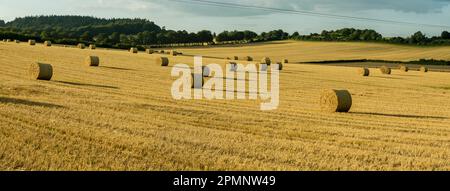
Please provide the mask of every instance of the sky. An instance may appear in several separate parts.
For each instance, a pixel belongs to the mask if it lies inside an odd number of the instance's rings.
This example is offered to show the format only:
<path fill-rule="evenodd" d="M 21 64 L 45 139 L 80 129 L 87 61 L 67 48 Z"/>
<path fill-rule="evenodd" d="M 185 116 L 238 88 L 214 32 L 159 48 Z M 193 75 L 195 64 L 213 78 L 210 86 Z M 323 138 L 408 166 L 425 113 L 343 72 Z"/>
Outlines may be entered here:
<path fill-rule="evenodd" d="M 17 17 L 40 15 L 82 15 L 106 18 L 145 18 L 169 29 L 195 32 L 205 29 L 217 32 L 225 30 L 250 30 L 258 32 L 281 29 L 291 33 L 295 31 L 305 34 L 348 27 L 364 29 L 373 29 L 381 33 L 385 36 L 408 36 L 417 31 L 422 31 L 428 36 L 438 35 L 444 30 L 450 31 L 450 0 L 230 0 L 226 1 L 218 0 L 208 0 L 210 1 L 234 3 L 248 5 L 330 14 L 350 16 L 424 24 L 440 25 L 442 27 L 432 27 L 421 25 L 415 25 L 357 20 L 322 17 L 300 14 L 291 14 L 251 9 L 222 7 L 200 4 L 190 0 L 175 1 L 171 0 L 13 0 L 0 0 L 0 19 L 10 21 Z"/>

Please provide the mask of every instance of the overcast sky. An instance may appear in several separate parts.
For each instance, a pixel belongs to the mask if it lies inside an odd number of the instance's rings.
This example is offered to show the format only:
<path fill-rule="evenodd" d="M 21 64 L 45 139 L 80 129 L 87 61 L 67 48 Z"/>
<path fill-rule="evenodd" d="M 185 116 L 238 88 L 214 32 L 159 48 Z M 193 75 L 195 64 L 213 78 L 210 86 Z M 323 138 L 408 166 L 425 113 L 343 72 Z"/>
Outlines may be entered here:
<path fill-rule="evenodd" d="M 321 31 L 325 29 L 337 29 L 347 27 L 376 29 L 385 36 L 405 36 L 419 30 L 424 32 L 428 35 L 437 35 L 443 30 L 450 30 L 450 28 L 429 27 L 421 25 L 410 25 L 383 23 L 370 21 L 361 21 L 293 14 L 279 13 L 258 10 L 210 6 L 193 3 L 183 3 L 167 0 L 12 0 L 0 0 L 0 19 L 10 21 L 17 17 L 36 15 L 84 15 L 108 18 L 114 17 L 119 18 L 125 17 L 130 18 L 146 18 L 161 26 L 165 26 L 170 29 L 180 30 L 184 29 L 195 32 L 204 29 L 211 30 L 217 32 L 225 30 L 252 30 L 258 32 L 280 29 L 290 32 L 298 31 L 303 34 Z M 450 0 L 230 0 L 226 1 L 220 0 L 209 0 L 211 1 L 237 3 L 251 5 L 333 14 L 408 22 L 450 26 Z"/>

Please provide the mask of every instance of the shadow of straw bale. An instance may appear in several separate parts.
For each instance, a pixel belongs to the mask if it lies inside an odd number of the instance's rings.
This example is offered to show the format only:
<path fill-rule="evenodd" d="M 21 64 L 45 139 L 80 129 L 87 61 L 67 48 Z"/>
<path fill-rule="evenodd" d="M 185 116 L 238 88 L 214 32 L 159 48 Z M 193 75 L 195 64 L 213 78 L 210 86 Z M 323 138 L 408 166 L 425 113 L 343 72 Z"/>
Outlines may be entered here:
<path fill-rule="evenodd" d="M 382 113 L 368 112 L 349 112 L 353 114 L 366 115 L 373 115 L 377 116 L 392 117 L 407 118 L 424 119 L 448 119 L 447 117 L 431 116 L 426 116 L 414 115 L 396 114 L 386 114 Z"/>
<path fill-rule="evenodd" d="M 181 67 L 176 65 L 174 66 L 166 66 L 170 68 L 175 68 L 188 69 L 193 69 L 195 68 L 190 66 L 188 67 Z"/>
<path fill-rule="evenodd" d="M 49 103 L 39 102 L 31 101 L 22 99 L 10 98 L 4 97 L 0 97 L 0 103 L 6 103 L 20 105 L 33 106 L 37 106 L 51 108 L 63 108 L 63 106 L 58 105 Z"/>
<path fill-rule="evenodd" d="M 122 68 L 120 67 L 103 66 L 99 66 L 99 68 L 103 68 L 117 70 L 130 71 L 135 69 Z"/>
<path fill-rule="evenodd" d="M 422 77 L 420 75 L 416 75 L 406 74 L 397 74 L 398 76 L 411 77 Z"/>
<path fill-rule="evenodd" d="M 226 59 L 222 57 L 212 56 L 207 56 L 201 55 L 203 58 L 218 59 Z M 183 56 L 194 57 L 194 56 L 198 56 L 200 55 L 189 54 L 183 54 Z"/>
<path fill-rule="evenodd" d="M 305 73 L 314 73 L 316 72 L 308 71 L 295 70 L 292 70 L 288 71 L 280 71 L 280 73 L 288 74 L 292 74 Z"/>
<path fill-rule="evenodd" d="M 254 91 L 250 92 L 249 90 L 241 91 L 235 90 L 219 89 L 209 89 L 203 88 L 203 90 L 219 91 L 221 91 L 227 93 L 227 92 L 230 93 L 238 93 L 253 94 L 257 94 L 258 96 L 259 92 L 252 92 Z"/>
<path fill-rule="evenodd" d="M 55 81 L 55 82 L 69 85 L 80 86 L 94 87 L 103 88 L 116 89 L 120 89 L 117 87 L 113 86 L 101 85 L 89 84 L 74 82 L 59 81 Z"/>
<path fill-rule="evenodd" d="M 243 79 L 234 78 L 222 77 L 223 78 L 217 77 L 211 77 L 209 78 L 216 79 L 231 80 L 239 81 L 243 81 L 248 82 L 253 81 L 255 80 Z"/>
<path fill-rule="evenodd" d="M 402 79 L 402 78 L 387 76 L 371 76 L 372 78 L 376 78 L 391 79 Z"/>

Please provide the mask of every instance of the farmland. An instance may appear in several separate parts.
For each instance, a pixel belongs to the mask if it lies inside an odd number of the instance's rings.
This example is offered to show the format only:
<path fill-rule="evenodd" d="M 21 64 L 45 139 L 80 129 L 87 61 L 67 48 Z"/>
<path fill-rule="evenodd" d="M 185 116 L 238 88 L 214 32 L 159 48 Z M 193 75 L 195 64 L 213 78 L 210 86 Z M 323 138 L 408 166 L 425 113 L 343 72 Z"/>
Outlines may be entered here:
<path fill-rule="evenodd" d="M 420 47 L 364 43 L 340 43 L 279 41 L 245 46 L 235 46 L 211 48 L 182 48 L 183 56 L 168 56 L 172 65 L 176 63 L 193 64 L 193 59 L 190 55 L 205 55 L 204 63 L 217 63 L 222 65 L 229 62 L 221 58 L 236 56 L 253 56 L 257 62 L 265 55 L 276 61 L 287 57 L 291 63 L 285 65 L 280 77 L 280 107 L 275 111 L 260 111 L 258 100 L 173 100 L 170 89 L 174 80 L 170 75 L 172 67 L 161 67 L 154 63 L 157 54 L 132 54 L 126 51 L 101 49 L 87 50 L 59 46 L 45 47 L 41 44 L 30 46 L 25 43 L 0 43 L 0 170 L 7 170 L 450 170 L 450 73 L 433 71 L 426 73 L 411 71 L 407 73 L 394 69 L 392 75 L 384 75 L 373 67 L 369 77 L 358 76 L 354 67 L 311 64 L 299 64 L 299 62 L 348 59 L 377 59 L 407 61 L 424 58 L 450 60 L 450 47 Z M 323 113 L 317 102 L 323 89 L 347 89 L 352 93 L 353 105 L 349 113 Z M 28 79 L 28 66 L 36 61 L 53 64 L 54 75 L 51 81 L 37 81 Z M 87 67 L 84 63 L 85 56 L 95 55 L 100 58 L 100 67 Z"/>
<path fill-rule="evenodd" d="M 340 60 L 363 59 L 382 60 L 405 61 L 410 61 L 422 59 L 437 59 L 450 60 L 450 47 L 445 46 L 437 47 L 426 47 L 404 46 L 380 43 L 346 42 L 335 43 L 325 42 L 291 41 L 276 41 L 246 46 L 236 46 L 216 48 L 212 49 L 208 48 L 200 48 L 184 50 L 182 51 L 188 54 L 196 54 L 222 58 L 224 57 L 237 56 L 242 57 L 250 55 L 256 58 L 260 58 L 264 56 L 269 56 L 275 60 L 280 60 L 283 58 L 289 58 L 290 61 L 297 62 L 306 62 L 330 60 Z"/>

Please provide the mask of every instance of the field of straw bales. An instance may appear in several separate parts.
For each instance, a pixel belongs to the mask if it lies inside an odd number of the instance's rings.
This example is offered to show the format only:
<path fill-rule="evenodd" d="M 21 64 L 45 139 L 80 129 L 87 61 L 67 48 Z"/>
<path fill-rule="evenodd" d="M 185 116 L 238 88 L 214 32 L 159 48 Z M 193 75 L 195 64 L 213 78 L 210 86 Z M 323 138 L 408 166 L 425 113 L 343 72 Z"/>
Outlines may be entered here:
<path fill-rule="evenodd" d="M 287 41 L 239 47 L 203 48 L 179 49 L 184 55 L 174 56 L 166 55 L 170 60 L 170 64 L 181 62 L 192 64 L 193 58 L 189 55 L 203 55 L 209 57 L 203 62 L 224 64 L 230 61 L 218 58 L 238 56 L 243 59 L 250 55 L 256 62 L 266 55 L 276 62 L 284 58 L 290 59 L 281 72 L 280 107 L 273 111 L 259 111 L 259 100 L 187 100 L 179 101 L 172 99 L 170 88 L 174 80 L 170 75 L 171 67 L 162 67 L 156 63 L 158 54 L 132 54 L 125 50 L 86 49 L 66 48 L 56 45 L 45 47 L 41 44 L 34 45 L 0 42 L 0 170 L 7 170 L 450 170 L 450 73 L 430 71 L 426 74 L 412 69 L 406 73 L 394 67 L 391 75 L 383 75 L 378 69 L 370 68 L 370 76 L 362 77 L 354 67 L 295 64 L 301 61 L 309 61 L 363 58 L 374 59 L 413 60 L 421 58 L 450 59 L 450 47 L 421 48 L 380 44 L 346 43 L 295 42 Z M 332 113 L 320 111 L 319 102 L 323 89 L 346 89 L 352 94 L 353 104 L 349 113 Z M 30 64 L 39 61 L 53 66 L 53 76 L 51 81 L 29 80 L 28 69 Z M 89 67 L 84 59 L 92 54 L 100 58 L 100 67 Z"/>
<path fill-rule="evenodd" d="M 256 61 L 265 56 L 267 56 L 280 62 L 283 58 L 288 58 L 290 62 L 308 62 L 330 60 L 343 60 L 360 59 L 383 60 L 408 61 L 423 59 L 437 59 L 450 60 L 450 47 L 423 47 L 405 46 L 376 43 L 365 43 L 343 42 L 338 43 L 320 42 L 279 41 L 260 44 L 256 44 L 248 46 L 240 45 L 225 47 L 210 49 L 212 48 L 201 48 L 182 50 L 184 54 L 194 54 L 207 55 L 211 57 L 225 58 L 228 57 L 233 58 L 236 56 L 242 59 L 247 56 L 252 56 Z"/>

